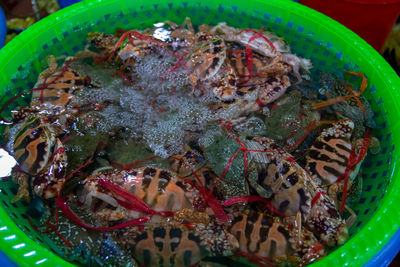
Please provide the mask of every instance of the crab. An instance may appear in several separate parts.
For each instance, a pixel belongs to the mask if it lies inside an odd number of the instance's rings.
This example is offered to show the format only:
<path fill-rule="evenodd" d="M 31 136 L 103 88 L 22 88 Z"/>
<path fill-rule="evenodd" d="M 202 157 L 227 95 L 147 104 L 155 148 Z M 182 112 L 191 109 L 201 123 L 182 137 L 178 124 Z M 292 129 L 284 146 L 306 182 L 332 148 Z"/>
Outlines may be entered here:
<path fill-rule="evenodd" d="M 153 29 L 146 29 L 143 33 L 149 36 L 151 36 L 155 39 L 165 43 L 167 48 L 181 56 L 187 55 L 192 47 L 195 41 L 195 34 L 193 26 L 191 22 L 190 18 L 187 17 L 182 24 L 179 25 L 175 23 L 170 21 L 161 22 L 154 25 L 157 26 Z"/>
<path fill-rule="evenodd" d="M 305 134 L 309 126 L 313 121 L 316 125 L 320 120 L 320 114 L 318 111 L 310 109 L 312 100 L 304 100 L 302 93 L 298 90 L 292 90 L 276 101 L 273 104 L 265 118 L 265 123 L 268 130 L 268 136 L 279 144 L 286 146 L 291 146 Z"/>
<path fill-rule="evenodd" d="M 145 266 L 192 266 L 198 263 L 207 256 L 230 256 L 238 248 L 239 244 L 235 237 L 221 226 L 208 222 L 208 224 L 172 225 L 160 225 L 128 228 L 117 232 L 114 235 L 120 242 L 125 249 L 130 251 L 133 257 L 140 263 Z"/>
<path fill-rule="evenodd" d="M 62 66 L 62 70 L 57 70 L 57 65 L 56 60 L 52 55 L 48 59 L 49 68 L 45 70 L 41 73 L 35 86 L 39 90 L 33 90 L 31 103 L 29 107 L 22 108 L 13 113 L 13 125 L 6 131 L 7 148 L 15 158 L 20 168 L 18 172 L 14 171 L 12 175 L 14 181 L 20 185 L 18 192 L 13 201 L 17 201 L 23 197 L 29 202 L 28 179 L 28 175 L 32 176 L 32 184 L 33 192 L 40 197 L 47 199 L 55 197 L 58 193 L 64 180 L 67 158 L 64 147 L 59 138 L 60 135 L 64 133 L 69 118 L 77 114 L 69 105 L 75 91 L 92 85 L 89 77 L 83 77 L 66 64 Z"/>
<path fill-rule="evenodd" d="M 12 172 L 12 178 L 16 183 L 20 184 L 17 194 L 12 201 L 15 202 L 23 198 L 30 200 L 28 188 L 28 176 L 31 175 L 33 176 L 32 180 L 33 190 L 37 195 L 43 198 L 51 198 L 56 196 L 63 182 L 66 165 L 66 155 L 62 143 L 56 136 L 54 128 L 43 118 L 34 116 L 16 125 L 7 132 L 8 146 L 8 151 L 11 151 L 17 162 L 21 170 Z"/>
<path fill-rule="evenodd" d="M 323 188 L 324 188 L 337 207 L 340 205 L 339 194 L 350 190 L 362 164 L 367 154 L 366 152 L 362 154 L 361 151 L 363 149 L 364 139 L 357 138 L 352 141 L 352 135 L 354 128 L 354 124 L 352 120 L 346 118 L 338 121 L 328 128 L 323 130 L 311 147 L 307 156 L 306 169 L 316 183 Z M 355 214 L 346 206 L 352 215 L 349 219 L 349 225 L 355 222 Z M 379 146 L 379 141 L 375 138 L 370 142 L 374 143 L 373 147 Z M 347 184 L 347 188 L 345 188 L 346 174 L 348 177 Z M 349 165 L 351 161 L 355 161 L 356 165 Z"/>
<path fill-rule="evenodd" d="M 198 32 L 195 36 L 195 40 L 192 48 L 189 53 L 186 57 L 188 63 L 190 67 L 190 78 L 193 88 L 193 93 L 196 89 L 203 90 L 202 86 L 198 87 L 203 83 L 217 80 L 221 78 L 221 74 L 217 75 L 224 63 L 226 58 L 226 47 L 223 39 L 216 36 L 212 34 L 204 32 Z"/>
<path fill-rule="evenodd" d="M 125 249 L 131 251 L 133 256 L 137 261 L 146 265 L 150 264 L 176 264 L 186 266 L 196 263 L 206 256 L 229 256 L 238 246 L 237 240 L 230 234 L 212 217 L 196 208 L 201 202 L 200 195 L 197 189 L 190 184 L 177 178 L 176 174 L 164 169 L 149 167 L 142 167 L 126 171 L 113 170 L 105 174 L 99 173 L 91 175 L 82 181 L 78 198 L 85 208 L 91 211 L 92 215 L 106 224 L 133 219 L 143 215 L 143 212 L 132 209 L 114 192 L 106 190 L 101 184 L 106 181 L 111 183 L 141 200 L 152 209 L 160 214 L 165 211 L 173 214 L 169 217 L 155 216 L 144 225 L 140 226 L 121 229 L 113 233 Z"/>
<path fill-rule="evenodd" d="M 311 175 L 311 176 L 318 185 L 330 185 L 335 183 L 345 172 L 350 156 L 351 151 L 353 147 L 351 140 L 352 132 L 354 128 L 354 123 L 349 119 L 344 119 L 335 123 L 330 127 L 322 131 L 308 152 L 306 169 Z M 351 182 L 357 174 L 361 162 L 350 171 L 349 176 Z"/>
<path fill-rule="evenodd" d="M 290 53 L 290 48 L 282 38 L 271 32 L 263 30 L 258 31 L 251 29 L 240 30 L 230 26 L 223 22 L 211 28 L 210 32 L 214 33 L 220 36 L 225 40 L 230 42 L 237 43 L 243 46 L 247 46 L 254 51 L 265 57 L 272 58 L 274 63 L 288 64 L 294 72 L 296 77 L 299 77 L 301 82 L 301 72 L 303 72 L 307 75 L 311 67 L 312 69 L 312 64 L 310 60 L 302 58 Z"/>
<path fill-rule="evenodd" d="M 281 220 L 267 212 L 261 212 L 253 210 L 246 210 L 248 211 L 232 215 L 234 217 L 232 223 L 228 228 L 230 233 L 234 235 L 239 240 L 239 251 L 260 257 L 275 263 L 284 262 L 291 262 L 296 265 L 300 263 L 305 264 L 316 260 L 326 255 L 324 247 L 311 232 L 301 226 L 301 216 L 293 216 L 285 218 Z"/>
<path fill-rule="evenodd" d="M 127 171 L 125 170 L 113 170 L 107 174 L 97 173 L 86 178 L 82 183 L 82 189 L 79 198 L 81 203 L 88 209 L 94 211 L 94 216 L 108 222 L 122 220 L 126 220 L 143 216 L 143 212 L 126 208 L 119 200 L 118 196 L 111 191 L 105 191 L 101 185 L 102 180 L 107 181 L 127 191 L 132 192 L 134 196 L 146 203 L 155 211 L 164 211 L 177 212 L 186 209 L 195 211 L 196 205 L 200 205 L 202 201 L 200 194 L 196 188 L 178 178 L 174 173 L 164 169 L 149 167 L 143 167 Z M 152 219 L 151 222 L 157 222 L 163 218 L 158 217 Z"/>
<path fill-rule="evenodd" d="M 196 172 L 200 169 L 205 165 L 205 160 L 203 156 L 201 154 L 187 146 L 184 152 L 180 154 L 169 157 L 168 160 L 172 171 L 173 171 L 178 175 L 185 177 L 191 176 L 192 174 Z"/>
<path fill-rule="evenodd" d="M 306 226 L 324 242 L 329 245 L 339 245 L 344 243 L 347 238 L 347 227 L 345 221 L 341 219 L 334 203 L 313 180 L 307 172 L 294 160 L 293 156 L 282 149 L 271 139 L 263 137 L 256 137 L 250 140 L 264 147 L 263 152 L 252 152 L 249 154 L 264 154 L 264 162 L 262 162 L 262 156 L 258 156 L 259 160 L 253 162 L 249 168 L 249 172 L 247 177 L 250 185 L 258 185 L 255 189 L 260 196 L 267 198 L 276 209 L 286 216 L 296 216 L 299 211 L 301 214 L 302 220 Z"/>
<path fill-rule="evenodd" d="M 297 78 L 297 82 L 301 82 L 303 78 L 309 79 L 309 69 L 312 68 L 312 64 L 309 60 L 302 58 L 290 53 L 290 49 L 283 39 L 268 31 L 257 31 L 250 29 L 239 30 L 224 23 L 220 23 L 209 30 L 211 32 L 223 38 L 229 48 L 228 59 L 237 72 L 238 77 L 245 77 L 239 82 L 240 86 L 254 86 L 258 87 L 259 95 L 259 100 L 265 105 L 279 98 L 292 83 L 288 77 L 291 72 Z M 246 49 L 242 48 L 246 45 Z"/>
<path fill-rule="evenodd" d="M 90 44 L 98 50 L 102 56 L 98 62 L 105 61 L 111 64 L 117 64 L 117 65 L 121 71 L 128 74 L 133 72 L 133 65 L 138 59 L 143 57 L 152 53 L 153 45 L 163 44 L 156 41 L 151 38 L 136 31 L 124 31 L 120 39 L 116 36 L 111 34 L 106 34 L 99 32 L 90 32 L 87 37 Z M 85 55 L 91 55 L 97 57 L 101 57 L 94 52 L 88 50 L 83 53 Z M 122 44 L 124 37 L 129 39 L 128 41 Z"/>

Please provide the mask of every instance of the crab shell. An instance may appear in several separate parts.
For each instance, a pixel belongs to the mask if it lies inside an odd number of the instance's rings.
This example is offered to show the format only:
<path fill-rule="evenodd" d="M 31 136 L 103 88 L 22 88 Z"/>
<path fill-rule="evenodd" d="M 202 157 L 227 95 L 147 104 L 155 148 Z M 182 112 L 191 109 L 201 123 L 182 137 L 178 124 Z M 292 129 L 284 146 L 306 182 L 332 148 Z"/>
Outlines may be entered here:
<path fill-rule="evenodd" d="M 249 48 L 260 53 L 261 54 L 270 57 L 274 57 L 283 52 L 289 52 L 289 47 L 284 43 L 283 39 L 270 32 L 262 31 L 262 34 L 268 38 L 272 43 L 276 49 L 273 49 L 269 43 L 263 38 L 257 38 L 249 42 L 251 38 L 253 38 L 258 35 L 258 33 L 244 30 L 242 31 L 236 28 L 229 26 L 224 22 L 211 28 L 210 32 L 214 33 L 221 36 L 228 41 L 237 42 L 243 45 L 249 45 Z"/>
<path fill-rule="evenodd" d="M 322 185 L 329 185 L 333 184 L 345 173 L 348 163 L 349 163 L 350 153 L 352 149 L 351 137 L 354 127 L 354 123 L 349 119 L 344 119 L 339 121 L 332 126 L 322 131 L 322 132 L 317 138 L 310 149 L 307 158 L 306 169 L 317 184 Z M 357 175 L 361 162 L 349 171 L 350 181 Z"/>
<path fill-rule="evenodd" d="M 88 33 L 87 38 L 89 42 L 103 53 L 107 53 L 111 51 L 114 47 L 116 42 L 119 41 L 117 37 L 111 34 L 106 34 L 99 32 L 92 32 Z"/>
<path fill-rule="evenodd" d="M 53 153 L 46 167 L 35 175 L 32 180 L 32 187 L 35 194 L 42 198 L 47 199 L 53 198 L 57 196 L 62 188 L 65 181 L 66 170 L 67 164 L 67 156 L 65 152 L 64 147 L 60 140 L 57 138 Z"/>
<path fill-rule="evenodd" d="M 272 60 L 266 57 L 257 54 L 253 54 L 252 61 L 252 73 L 249 73 L 246 56 L 241 54 L 236 54 L 232 52 L 228 54 L 228 61 L 229 63 L 235 71 L 237 77 L 247 77 L 252 74 L 255 77 L 247 78 L 239 78 L 237 84 L 239 84 L 237 92 L 250 91 L 258 91 L 258 99 L 265 105 L 274 101 L 283 95 L 288 87 L 292 85 L 289 78 L 286 74 L 292 69 L 289 65 L 280 63 L 282 56 L 280 55 L 273 59 Z"/>
<path fill-rule="evenodd" d="M 137 218 L 145 215 L 138 211 L 130 210 L 123 208 L 116 200 L 117 196 L 101 187 L 98 183 L 101 178 L 114 184 L 131 193 L 149 205 L 154 211 L 170 211 L 174 212 L 184 209 L 194 209 L 194 206 L 201 201 L 199 192 L 189 184 L 177 178 L 177 176 L 168 170 L 150 167 L 144 167 L 127 171 L 123 170 L 121 171 L 115 170 L 106 174 L 97 173 L 88 177 L 83 181 L 83 190 L 79 197 L 80 201 L 84 203 L 85 207 L 92 209 L 96 206 L 96 202 L 100 201 L 109 206 L 104 206 L 96 211 L 94 215 L 106 221 L 116 221 L 116 220 Z M 154 222 L 159 219 L 156 215 L 151 221 Z"/>
<path fill-rule="evenodd" d="M 12 154 L 18 163 L 22 170 L 32 175 L 34 175 L 45 168 L 54 149 L 56 139 L 55 132 L 52 126 L 46 122 L 44 118 L 33 116 L 14 126 L 8 130 L 8 149 Z"/>
<path fill-rule="evenodd" d="M 33 90 L 32 96 L 31 107 L 38 109 L 42 109 L 46 108 L 53 109 L 64 109 L 70 101 L 73 96 L 73 92 L 78 89 L 84 88 L 84 87 L 89 85 L 89 80 L 85 80 L 78 72 L 69 67 L 62 71 L 55 71 L 50 76 L 39 78 L 34 88 L 39 88 L 46 87 L 40 90 Z"/>
<path fill-rule="evenodd" d="M 197 152 L 192 149 L 188 148 L 187 147 L 186 151 L 180 154 L 169 157 L 168 160 L 172 171 L 173 171 L 177 174 L 183 177 L 186 177 L 197 171 L 199 169 L 205 164 L 205 160 L 203 156 L 202 156 Z"/>
<path fill-rule="evenodd" d="M 268 213 L 253 211 L 247 211 L 247 212 L 236 215 L 228 229 L 230 233 L 234 235 L 239 240 L 239 250 L 251 254 L 270 259 L 274 262 L 289 260 L 294 257 L 301 258 L 304 263 L 317 259 L 321 257 L 325 256 L 326 252 L 323 247 L 312 233 L 306 229 L 299 227 L 296 221 L 293 217 L 288 217 L 281 221 Z"/>
<path fill-rule="evenodd" d="M 226 47 L 223 39 L 219 38 L 212 34 L 204 32 L 198 32 L 195 36 L 195 42 L 188 56 L 187 56 L 189 64 L 191 67 L 191 80 L 194 87 L 198 81 L 203 81 L 208 80 L 215 76 L 225 61 L 226 57 Z"/>
<path fill-rule="evenodd" d="M 58 194 L 65 177 L 66 161 L 66 155 L 61 141 L 56 137 L 54 129 L 44 118 L 40 117 L 30 117 L 26 120 L 8 130 L 8 149 L 14 157 L 22 170 L 32 176 L 32 181 L 33 190 L 39 197 L 47 199 L 54 197 Z M 12 201 L 16 201 L 23 196 L 28 199 L 27 189 L 28 183 L 22 179 L 29 179 L 25 174 L 18 175 L 14 174 L 14 179 L 20 186 L 18 193 L 18 197 Z"/>
<path fill-rule="evenodd" d="M 272 139 L 262 137 L 253 138 L 253 140 L 264 146 L 269 161 L 254 167 L 257 169 L 256 182 L 264 187 L 269 187 L 272 191 L 272 196 L 268 198 L 272 205 L 282 213 L 287 216 L 295 216 L 300 212 L 305 225 L 322 240 L 329 245 L 343 244 L 347 238 L 347 229 L 345 221 L 341 219 L 337 210 L 332 200 L 321 192 L 322 191 L 305 170 L 298 165 L 290 154 L 279 148 Z"/>
<path fill-rule="evenodd" d="M 238 247 L 238 241 L 221 226 L 210 224 L 192 224 L 187 227 L 180 225 L 162 225 L 128 228 L 120 231 L 115 234 L 116 238 L 121 242 L 123 247 L 130 250 L 131 254 L 137 261 L 145 266 L 192 266 L 208 256 L 230 256 Z"/>

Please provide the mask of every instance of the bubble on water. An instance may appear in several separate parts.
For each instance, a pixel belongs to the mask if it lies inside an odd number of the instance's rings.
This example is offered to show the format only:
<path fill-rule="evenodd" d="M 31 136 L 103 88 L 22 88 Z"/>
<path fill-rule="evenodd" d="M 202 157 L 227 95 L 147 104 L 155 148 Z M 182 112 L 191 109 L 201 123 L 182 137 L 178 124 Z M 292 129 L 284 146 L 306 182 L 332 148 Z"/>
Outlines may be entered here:
<path fill-rule="evenodd" d="M 171 70 L 179 60 L 171 54 L 157 52 L 137 59 L 131 74 L 132 84 L 127 84 L 120 76 L 109 79 L 102 76 L 111 76 L 112 70 L 95 69 L 99 67 L 91 67 L 87 68 L 75 63 L 77 69 L 82 69 L 82 74 L 91 76 L 93 83 L 100 84 L 100 88 L 86 88 L 79 91 L 73 101 L 74 105 L 86 105 L 90 103 L 99 103 L 102 107 L 98 113 L 103 119 L 96 124 L 96 130 L 105 133 L 124 130 L 133 138 L 141 138 L 155 154 L 165 158 L 172 155 L 180 153 L 184 150 L 185 143 L 190 139 L 193 133 L 200 132 L 211 122 L 221 119 L 229 120 L 241 114 L 242 102 L 232 105 L 225 109 L 215 111 L 210 107 L 221 102 L 210 92 L 206 90 L 198 97 L 192 96 L 192 86 L 189 80 L 188 71 L 183 64 L 172 71 Z M 244 97 L 243 101 L 250 101 L 253 95 Z"/>
<path fill-rule="evenodd" d="M 139 58 L 134 65 L 135 72 L 134 79 L 135 82 L 139 88 L 143 88 L 143 90 L 150 91 L 161 94 L 169 93 L 178 90 L 185 89 L 189 87 L 188 71 L 180 63 L 175 69 L 175 67 L 179 60 L 175 57 L 166 53 L 154 53 L 142 58 Z"/>

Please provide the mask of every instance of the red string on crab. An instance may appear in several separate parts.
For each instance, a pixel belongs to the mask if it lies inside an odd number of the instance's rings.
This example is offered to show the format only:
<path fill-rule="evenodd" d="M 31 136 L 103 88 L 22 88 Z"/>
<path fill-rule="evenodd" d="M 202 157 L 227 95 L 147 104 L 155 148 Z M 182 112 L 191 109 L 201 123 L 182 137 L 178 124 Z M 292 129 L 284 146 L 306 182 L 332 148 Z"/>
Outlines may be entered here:
<path fill-rule="evenodd" d="M 62 70 L 60 74 L 59 74 L 53 79 L 47 83 L 47 79 L 52 75 L 50 73 L 44 80 L 42 86 L 35 88 L 33 88 L 25 92 L 23 92 L 14 96 L 10 99 L 2 106 L 0 110 L 0 114 L 11 104 L 19 98 L 24 96 L 34 91 L 41 91 L 40 100 L 41 104 L 45 103 L 44 102 L 43 95 L 43 90 L 47 88 L 52 84 L 53 84 L 59 80 L 67 70 L 70 64 L 74 62 L 75 61 L 80 60 L 86 58 L 94 58 L 94 56 L 85 56 L 81 57 L 77 57 L 66 61 Z M 1 116 L 0 115 L 0 120 L 8 124 L 13 124 L 13 122 L 8 120 Z"/>
<path fill-rule="evenodd" d="M 245 31 L 256 33 L 256 35 L 251 37 L 246 45 L 246 49 L 244 50 L 236 51 L 234 52 L 235 54 L 245 52 L 246 54 L 246 66 L 248 71 L 248 75 L 241 75 L 239 76 L 243 78 L 247 78 L 247 79 L 237 84 L 239 86 L 243 85 L 250 81 L 252 77 L 256 77 L 257 75 L 258 74 L 253 75 L 253 53 L 251 49 L 249 48 L 249 44 L 253 41 L 259 38 L 262 38 L 267 41 L 267 42 L 270 46 L 274 54 L 276 51 L 276 49 L 272 42 L 265 36 L 262 33 L 261 28 L 258 32 L 252 29 L 244 29 L 239 32 L 239 34 Z"/>
<path fill-rule="evenodd" d="M 257 30 L 246 28 L 248 29 L 244 29 L 239 32 L 240 35 L 241 33 L 246 31 L 255 33 L 260 35 L 260 36 L 256 38 L 262 37 L 265 41 L 266 40 L 268 44 L 269 44 L 272 51 L 275 52 L 276 52 L 276 49 L 273 43 L 264 35 L 262 33 L 261 28 L 259 31 L 255 31 Z"/>
<path fill-rule="evenodd" d="M 114 167 L 124 170 L 130 170 L 136 166 L 137 165 L 144 162 L 157 158 L 159 158 L 159 156 L 152 156 L 150 157 L 145 159 L 134 161 L 128 164 L 123 164 L 116 162 L 111 162 L 111 165 Z"/>
<path fill-rule="evenodd" d="M 318 191 L 315 195 L 311 201 L 311 207 L 313 207 L 320 198 L 326 195 L 327 194 L 323 191 Z"/>
<path fill-rule="evenodd" d="M 154 215 L 168 216 L 172 216 L 173 212 L 168 211 L 164 211 L 160 212 L 152 209 L 143 201 L 135 196 L 131 193 L 108 181 L 104 179 L 99 179 L 99 184 L 105 189 L 109 190 L 118 196 L 116 199 L 118 203 L 128 209 L 143 212 L 148 214 L 142 217 L 126 221 L 125 222 L 108 227 L 97 227 L 86 223 L 81 220 L 72 210 L 69 206 L 67 199 L 63 196 L 60 195 L 66 182 L 76 173 L 80 170 L 93 162 L 94 161 L 90 161 L 75 170 L 66 178 L 56 199 L 56 227 L 58 224 L 58 214 L 57 212 L 59 208 L 73 223 L 86 229 L 101 232 L 135 226 L 143 224 L 150 220 Z"/>
<path fill-rule="evenodd" d="M 188 183 L 194 187 L 199 190 L 200 194 L 203 196 L 204 200 L 207 204 L 213 211 L 220 223 L 225 223 L 230 221 L 230 219 L 219 202 L 212 193 L 212 190 L 208 191 L 197 174 L 188 163 L 179 158 L 173 156 L 170 158 L 172 158 L 181 162 L 187 166 L 195 177 L 197 184 L 192 181 L 183 177 L 179 176 L 177 177 Z"/>
<path fill-rule="evenodd" d="M 247 152 L 268 153 L 268 152 L 272 153 L 274 152 L 285 151 L 297 145 L 303 141 L 308 135 L 315 126 L 317 121 L 315 119 L 308 127 L 306 133 L 298 140 L 292 145 L 281 149 L 269 150 L 271 151 L 265 150 L 260 150 L 248 149 L 240 140 L 240 139 L 235 137 L 234 140 L 242 147 L 238 149 L 230 158 L 225 168 L 220 176 L 211 188 L 209 192 L 211 193 L 217 184 L 222 180 L 229 170 L 232 163 L 234 159 L 238 154 L 239 152 L 243 151 L 244 155 L 244 160 L 245 176 L 248 171 L 248 156 Z M 280 212 L 274 207 L 264 198 L 257 196 L 236 196 L 238 197 L 233 197 L 223 202 L 221 206 L 228 206 L 233 204 L 257 201 L 264 203 L 269 210 L 281 217 L 285 217 L 285 215 Z M 296 162 L 294 158 L 291 157 L 285 160 L 287 160 L 292 162 Z M 220 120 L 221 127 L 226 127 Z"/>
<path fill-rule="evenodd" d="M 136 31 L 132 30 L 132 31 L 125 31 L 114 46 L 112 50 L 104 56 L 98 59 L 95 63 L 97 65 L 105 61 L 111 56 L 119 49 L 120 49 L 123 44 L 126 40 L 128 37 L 128 41 L 134 46 L 134 42 L 132 37 L 142 40 L 146 42 L 155 44 L 163 46 L 166 44 L 152 39 L 151 38 Z"/>
<path fill-rule="evenodd" d="M 349 174 L 351 169 L 352 169 L 360 163 L 364 158 L 370 145 L 371 141 L 372 131 L 368 128 L 363 139 L 363 143 L 362 146 L 359 151 L 357 156 L 356 157 L 356 152 L 354 148 L 351 149 L 350 156 L 344 174 L 343 174 L 336 180 L 336 184 L 340 182 L 344 179 L 343 189 L 343 193 L 341 202 L 339 210 L 339 214 L 342 214 L 346 203 L 347 195 L 348 191 L 347 189 L 350 175 Z"/>

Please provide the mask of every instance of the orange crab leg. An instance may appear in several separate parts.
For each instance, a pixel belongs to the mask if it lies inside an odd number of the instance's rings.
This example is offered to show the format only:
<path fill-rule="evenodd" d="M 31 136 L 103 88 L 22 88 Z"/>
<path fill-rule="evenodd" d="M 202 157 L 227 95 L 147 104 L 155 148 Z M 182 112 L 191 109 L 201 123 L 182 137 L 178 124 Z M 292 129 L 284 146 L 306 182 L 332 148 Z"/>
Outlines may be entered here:
<path fill-rule="evenodd" d="M 313 105 L 312 107 L 313 109 L 317 109 L 325 107 L 333 104 L 340 101 L 346 100 L 352 98 L 356 98 L 364 92 L 367 86 L 368 82 L 364 74 L 358 72 L 346 71 L 345 73 L 356 76 L 361 77 L 363 78 L 359 91 L 355 92 L 353 90 L 346 87 L 346 89 L 350 91 L 350 92 L 354 92 L 353 94 L 344 96 L 341 96 L 324 101 Z M 358 99 L 357 103 L 361 103 Z"/>

